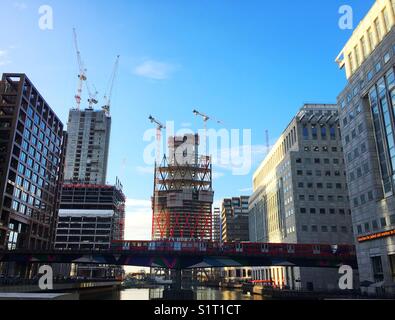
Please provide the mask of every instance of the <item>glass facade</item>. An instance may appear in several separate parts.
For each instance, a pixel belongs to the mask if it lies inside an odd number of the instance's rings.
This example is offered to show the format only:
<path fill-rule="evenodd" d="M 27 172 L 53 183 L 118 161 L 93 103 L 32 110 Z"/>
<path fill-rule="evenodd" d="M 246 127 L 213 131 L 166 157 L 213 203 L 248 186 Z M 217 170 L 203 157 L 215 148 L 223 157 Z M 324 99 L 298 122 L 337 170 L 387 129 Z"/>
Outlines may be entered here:
<path fill-rule="evenodd" d="M 384 193 L 388 195 L 393 193 L 393 188 L 395 180 L 395 143 L 394 139 L 395 117 L 395 78 L 393 69 L 391 69 L 385 76 L 379 79 L 377 83 L 373 85 L 369 92 L 369 98 L 373 121 L 378 155 L 379 159 Z"/>
<path fill-rule="evenodd" d="M 64 138 L 63 125 L 25 75 L 21 74 L 4 74 L 2 80 L 2 84 L 0 109 L 8 107 L 11 112 L 3 117 L 12 117 L 13 126 L 9 128 L 10 134 L 6 142 L 8 146 L 7 161 L 3 162 L 1 181 L 0 185 L 5 187 L 0 203 L 0 225 L 6 228 L 5 236 L 1 238 L 0 247 L 3 246 L 11 250 L 23 248 L 42 249 L 51 247 L 59 200 L 59 191 L 63 176 L 63 146 Z M 14 97 L 14 99 L 8 99 L 8 95 Z M 6 92 L 7 87 L 13 88 Z"/>

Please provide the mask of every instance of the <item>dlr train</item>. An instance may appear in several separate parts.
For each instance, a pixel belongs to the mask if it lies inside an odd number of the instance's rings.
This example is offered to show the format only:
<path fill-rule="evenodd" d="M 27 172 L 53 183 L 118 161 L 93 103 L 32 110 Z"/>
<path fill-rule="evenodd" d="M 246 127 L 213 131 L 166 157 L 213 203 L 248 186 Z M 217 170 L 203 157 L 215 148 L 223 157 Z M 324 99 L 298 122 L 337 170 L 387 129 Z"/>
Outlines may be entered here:
<path fill-rule="evenodd" d="M 262 254 L 275 255 L 280 255 L 313 256 L 317 255 L 326 256 L 356 256 L 355 247 L 351 245 L 310 244 L 261 243 L 243 242 L 217 242 L 190 240 L 167 240 L 145 241 L 132 241 L 114 240 L 111 246 L 113 250 L 140 253 L 151 251 L 167 253 L 182 253 L 197 254 L 201 253 L 210 254 L 230 255 L 235 254 L 258 255 Z"/>

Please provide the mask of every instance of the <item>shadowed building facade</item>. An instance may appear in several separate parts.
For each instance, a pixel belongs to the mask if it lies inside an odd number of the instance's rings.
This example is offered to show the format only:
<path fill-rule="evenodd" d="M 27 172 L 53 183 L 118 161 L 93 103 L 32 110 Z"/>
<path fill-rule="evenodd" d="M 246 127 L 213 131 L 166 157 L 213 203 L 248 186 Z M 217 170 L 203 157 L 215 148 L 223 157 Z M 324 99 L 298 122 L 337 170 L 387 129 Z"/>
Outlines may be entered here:
<path fill-rule="evenodd" d="M 59 207 L 60 190 L 63 179 L 66 134 L 63 130 L 63 124 L 25 74 L 3 74 L 0 84 L 0 249 L 15 250 L 19 249 L 42 250 L 52 249 Z M 16 275 L 27 277 L 34 273 L 37 266 L 13 264 L 3 270 L 0 263 L 0 272 L 10 275 Z"/>

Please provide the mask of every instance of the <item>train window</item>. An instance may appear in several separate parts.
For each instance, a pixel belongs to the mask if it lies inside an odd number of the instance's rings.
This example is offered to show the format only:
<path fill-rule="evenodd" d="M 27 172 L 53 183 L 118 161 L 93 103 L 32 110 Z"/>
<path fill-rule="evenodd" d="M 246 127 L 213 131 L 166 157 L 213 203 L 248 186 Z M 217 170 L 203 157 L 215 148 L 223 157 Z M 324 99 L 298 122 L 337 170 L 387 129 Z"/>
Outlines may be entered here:
<path fill-rule="evenodd" d="M 319 245 L 314 245 L 313 248 L 313 254 L 320 254 L 321 253 L 321 249 Z"/>
<path fill-rule="evenodd" d="M 243 252 L 243 245 L 240 243 L 239 242 L 236 246 L 236 252 Z"/>
<path fill-rule="evenodd" d="M 177 251 L 181 251 L 182 247 L 181 249 L 181 243 L 179 242 L 175 242 L 174 245 L 174 250 Z"/>
<path fill-rule="evenodd" d="M 338 249 L 338 245 L 332 245 L 331 248 L 333 254 L 336 254 L 337 253 L 339 248 Z"/>
<path fill-rule="evenodd" d="M 269 252 L 269 245 L 267 244 L 262 244 L 261 247 L 261 251 L 266 253 Z"/>
<path fill-rule="evenodd" d="M 295 246 L 293 245 L 288 245 L 287 247 L 288 253 L 295 253 Z"/>

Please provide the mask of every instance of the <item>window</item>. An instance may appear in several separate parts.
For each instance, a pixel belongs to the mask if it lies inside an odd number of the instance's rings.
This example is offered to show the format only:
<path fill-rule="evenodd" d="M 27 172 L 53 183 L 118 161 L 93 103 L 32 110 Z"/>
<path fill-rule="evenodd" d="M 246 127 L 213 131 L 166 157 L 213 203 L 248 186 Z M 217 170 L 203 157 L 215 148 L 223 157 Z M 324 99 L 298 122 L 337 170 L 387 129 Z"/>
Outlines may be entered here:
<path fill-rule="evenodd" d="M 318 232 L 318 227 L 315 225 L 313 225 L 312 228 L 312 232 Z"/>
<path fill-rule="evenodd" d="M 328 227 L 326 226 L 322 226 L 321 229 L 322 232 L 328 232 Z"/>
<path fill-rule="evenodd" d="M 305 127 L 304 125 L 303 130 L 303 136 L 305 140 L 308 140 L 309 138 L 309 131 L 306 125 Z"/>
<path fill-rule="evenodd" d="M 388 51 L 384 56 L 384 62 L 387 63 L 388 63 L 388 62 L 390 59 L 390 54 Z"/>
<path fill-rule="evenodd" d="M 308 226 L 304 225 L 302 227 L 302 231 L 304 232 L 308 232 Z"/>
<path fill-rule="evenodd" d="M 382 264 L 382 260 L 380 256 L 376 257 L 372 257 L 371 260 L 374 277 L 374 281 L 376 282 L 380 282 L 384 280 L 383 269 Z"/>
<path fill-rule="evenodd" d="M 382 228 L 385 228 L 387 225 L 387 221 L 385 217 L 384 217 L 380 219 L 380 223 Z"/>
<path fill-rule="evenodd" d="M 307 212 L 306 208 L 300 208 L 300 213 L 305 214 Z"/>
<path fill-rule="evenodd" d="M 316 209 L 314 208 L 310 208 L 310 214 L 316 214 Z"/>

